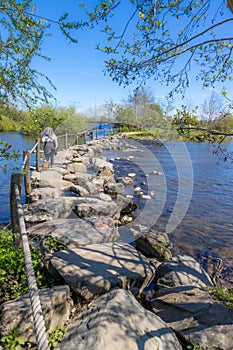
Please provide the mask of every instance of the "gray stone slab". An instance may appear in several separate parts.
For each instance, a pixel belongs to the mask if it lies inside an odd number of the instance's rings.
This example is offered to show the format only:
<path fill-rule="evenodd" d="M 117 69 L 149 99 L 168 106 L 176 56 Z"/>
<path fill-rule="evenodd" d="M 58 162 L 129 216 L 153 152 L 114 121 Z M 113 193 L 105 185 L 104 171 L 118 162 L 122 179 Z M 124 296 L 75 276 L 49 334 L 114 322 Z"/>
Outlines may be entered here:
<path fill-rule="evenodd" d="M 190 256 L 184 255 L 179 255 L 174 257 L 170 260 L 163 263 L 159 266 L 156 272 L 157 284 L 161 286 L 173 287 L 183 285 L 201 287 L 206 287 L 208 286 L 212 288 L 213 284 L 209 276 L 205 270 L 201 267 L 200 263 Z"/>
<path fill-rule="evenodd" d="M 93 218 L 82 219 L 78 218 L 72 219 L 61 219 L 50 221 L 40 224 L 38 224 L 28 228 L 28 233 L 29 237 L 42 239 L 49 236 L 56 238 L 58 242 L 64 245 L 70 249 L 74 249 L 80 247 L 92 244 L 100 243 L 113 242 L 118 240 L 120 235 L 119 236 L 118 228 L 115 221 L 111 218 L 107 217 L 91 217 Z"/>
<path fill-rule="evenodd" d="M 45 187 L 60 188 L 61 190 L 62 186 L 62 181 L 63 175 L 53 170 L 45 170 L 47 171 L 42 171 L 40 174 L 40 187 Z"/>
<path fill-rule="evenodd" d="M 96 197 L 92 197 L 90 196 L 88 197 L 83 197 L 77 198 L 74 211 L 80 217 L 104 216 L 108 216 L 117 219 L 120 217 L 120 209 L 117 204 L 113 201 L 109 202 L 109 201 L 102 200 Z"/>
<path fill-rule="evenodd" d="M 69 327 L 61 344 L 55 350 L 112 350 L 116 349 L 121 350 L 180 350 L 182 349 L 174 333 L 161 319 L 151 312 L 145 309 L 141 306 L 130 292 L 118 289 L 114 289 L 99 298 L 89 305 L 88 309 L 82 312 L 74 319 Z"/>
<path fill-rule="evenodd" d="M 136 295 L 141 292 L 150 282 L 154 276 L 154 269 L 142 254 L 129 244 L 119 243 L 106 243 L 102 244 L 94 244 L 76 249 L 57 252 L 47 258 L 50 260 L 48 266 L 50 273 L 57 277 L 61 276 L 74 291 L 88 301 L 99 295 L 104 293 L 115 287 L 119 287 L 125 289 L 129 289 Z"/>
<path fill-rule="evenodd" d="M 212 350 L 217 349 L 232 350 L 233 348 L 232 338 L 233 330 L 233 310 L 213 300 L 209 293 L 203 289 L 191 286 L 180 286 L 161 290 L 152 302 L 152 306 L 157 315 L 161 317 L 170 327 L 179 332 L 190 342 L 200 346 L 203 349 L 208 349 Z"/>

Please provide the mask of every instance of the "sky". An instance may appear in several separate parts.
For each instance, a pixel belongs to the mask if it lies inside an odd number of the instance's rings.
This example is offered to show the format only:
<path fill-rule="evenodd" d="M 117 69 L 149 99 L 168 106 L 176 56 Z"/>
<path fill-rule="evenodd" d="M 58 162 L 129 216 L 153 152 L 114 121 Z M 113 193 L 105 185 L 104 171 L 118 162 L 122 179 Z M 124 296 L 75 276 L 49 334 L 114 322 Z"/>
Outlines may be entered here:
<path fill-rule="evenodd" d="M 42 53 L 50 58 L 51 62 L 37 59 L 34 63 L 35 67 L 50 78 L 58 90 L 52 91 L 57 100 L 54 104 L 57 106 L 74 106 L 79 113 L 91 107 L 98 106 L 111 101 L 116 102 L 122 102 L 133 92 L 134 86 L 130 86 L 125 88 L 113 82 L 110 77 L 104 74 L 104 61 L 106 58 L 104 53 L 99 52 L 96 48 L 97 43 L 101 40 L 101 34 L 98 29 L 92 30 L 82 30 L 77 34 L 78 44 L 70 43 L 61 33 L 57 25 L 53 23 L 49 31 L 52 35 L 45 38 L 42 47 Z M 81 1 L 75 0 L 34 0 L 35 5 L 38 9 L 38 14 L 52 20 L 56 20 L 66 11 L 70 13 L 74 16 L 80 16 L 81 12 L 77 4 Z M 209 88 L 203 90 L 194 79 L 185 96 L 183 101 L 179 95 L 175 97 L 174 104 L 178 107 L 182 104 L 187 104 L 191 106 L 200 105 L 209 98 L 213 89 Z M 170 88 L 150 79 L 146 85 L 155 98 L 157 103 L 163 103 Z M 88 4 L 96 4 L 97 1 L 89 0 Z M 217 86 L 215 91 L 219 92 L 222 88 Z M 127 16 L 127 5 L 126 10 L 122 17 Z M 227 88 L 233 88 L 228 83 Z M 230 10 L 226 15 L 230 16 Z M 116 22 L 116 26 L 121 25 Z"/>

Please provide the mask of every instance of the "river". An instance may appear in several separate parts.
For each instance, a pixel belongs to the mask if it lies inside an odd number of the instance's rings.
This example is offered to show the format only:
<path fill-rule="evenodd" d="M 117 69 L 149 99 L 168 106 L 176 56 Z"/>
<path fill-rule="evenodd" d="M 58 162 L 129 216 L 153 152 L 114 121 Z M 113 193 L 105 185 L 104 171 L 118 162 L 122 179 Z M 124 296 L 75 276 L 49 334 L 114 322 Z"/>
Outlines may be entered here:
<path fill-rule="evenodd" d="M 220 257 L 224 260 L 223 274 L 228 283 L 233 283 L 233 256 L 232 252 L 233 238 L 232 206 L 233 190 L 233 180 L 232 163 L 219 161 L 218 157 L 213 154 L 213 146 L 207 143 L 171 143 L 164 146 L 158 146 L 154 141 L 142 141 L 137 143 L 137 148 L 141 149 L 141 160 L 136 162 L 119 159 L 114 162 L 116 176 L 126 175 L 130 172 L 136 172 L 137 176 L 137 185 L 150 194 L 156 192 L 151 201 L 138 202 L 138 213 L 144 210 L 146 217 L 145 202 L 150 203 L 149 214 L 154 221 L 154 226 L 161 230 L 166 230 L 172 242 L 174 254 L 183 253 L 192 255 L 204 264 L 208 260 Z M 10 173 L 4 174 L 0 173 L 0 198 L 1 202 L 0 223 L 4 223 L 10 220 L 9 196 L 10 186 Z M 21 152 L 25 149 L 31 149 L 34 144 L 35 140 L 17 133 L 1 133 L 0 139 L 13 144 L 15 149 Z M 149 184 L 148 170 L 153 165 L 152 169 L 156 169 L 164 175 L 150 175 L 154 180 Z M 233 142 L 225 145 L 229 151 L 233 151 Z M 117 157 L 118 152 L 112 152 L 108 157 Z M 130 155 L 137 157 L 139 153 L 131 151 Z M 145 167 L 148 161 L 149 168 Z M 148 157 L 144 156 L 147 152 Z"/>

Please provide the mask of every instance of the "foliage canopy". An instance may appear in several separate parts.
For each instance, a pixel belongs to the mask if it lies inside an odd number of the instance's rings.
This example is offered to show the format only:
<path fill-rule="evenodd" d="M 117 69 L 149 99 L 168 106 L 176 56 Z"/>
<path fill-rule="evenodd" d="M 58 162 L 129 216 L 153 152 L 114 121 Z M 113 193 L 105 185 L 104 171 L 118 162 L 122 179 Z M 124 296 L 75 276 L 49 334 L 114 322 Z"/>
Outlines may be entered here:
<path fill-rule="evenodd" d="M 0 44 L 1 67 L 0 72 L 0 102 L 7 103 L 15 103 L 22 102 L 27 105 L 34 104 L 40 101 L 47 102 L 52 96 L 42 82 L 43 78 L 52 85 L 51 80 L 33 68 L 33 58 L 49 59 L 41 53 L 42 44 L 50 24 L 58 25 L 65 36 L 72 42 L 77 42 L 73 34 L 81 29 L 89 27 L 100 26 L 100 30 L 106 34 L 106 40 L 96 47 L 108 55 L 106 62 L 106 69 L 114 81 L 120 84 L 142 83 L 151 77 L 163 83 L 171 85 L 171 96 L 174 92 L 183 93 L 189 85 L 191 68 L 195 67 L 196 79 L 201 81 L 203 87 L 214 86 L 216 82 L 224 82 L 232 79 L 232 64 L 233 36 L 229 29 L 233 19 L 232 13 L 233 9 L 232 0 L 225 1 L 203 0 L 113 0 L 90 2 L 78 3 L 84 12 L 82 16 L 79 12 L 65 13 L 55 20 L 40 17 L 39 10 L 35 8 L 33 0 L 0 0 L 0 7 L 1 12 L 0 23 L 1 33 Z M 70 14 L 76 20 L 69 21 Z"/>
<path fill-rule="evenodd" d="M 174 92 L 183 93 L 189 85 L 189 73 L 194 63 L 196 67 L 196 79 L 201 81 L 203 87 L 213 86 L 217 82 L 224 82 L 232 79 L 232 63 L 233 37 L 228 25 L 233 23 L 233 17 L 230 9 L 233 1 L 228 1 L 229 9 L 225 1 L 201 0 L 159 0 L 155 1 L 149 0 L 131 0 L 127 2 L 120 0 L 113 0 L 105 1 L 101 0 L 95 7 L 86 3 L 81 5 L 85 10 L 88 19 L 82 26 L 92 26 L 99 25 L 101 21 L 106 24 L 103 31 L 106 35 L 107 42 L 103 45 L 99 43 L 98 48 L 109 55 L 106 65 L 106 69 L 114 81 L 127 85 L 133 82 L 145 82 L 148 78 L 153 77 L 157 80 L 168 85 L 172 84 L 171 96 Z M 127 17 L 122 16 L 122 26 L 111 25 L 111 19 L 118 14 L 123 14 L 128 13 Z M 127 11 L 123 10 L 126 6 Z"/>

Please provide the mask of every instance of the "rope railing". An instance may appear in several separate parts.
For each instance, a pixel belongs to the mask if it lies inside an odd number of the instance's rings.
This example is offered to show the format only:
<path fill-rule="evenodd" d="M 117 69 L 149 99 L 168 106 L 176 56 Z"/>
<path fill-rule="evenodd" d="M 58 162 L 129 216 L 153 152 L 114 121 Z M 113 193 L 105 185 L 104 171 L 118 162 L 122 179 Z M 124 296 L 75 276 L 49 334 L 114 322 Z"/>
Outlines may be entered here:
<path fill-rule="evenodd" d="M 32 312 L 34 323 L 34 328 L 37 342 L 38 350 L 49 350 L 49 346 L 46 334 L 45 322 L 44 319 L 37 286 L 33 267 L 32 262 L 30 250 L 25 224 L 22 205 L 21 202 L 21 198 L 18 185 L 14 183 L 14 188 L 16 199 L 18 216 L 20 233 L 24 254 L 26 271 L 28 283 L 30 298 L 31 302 Z"/>
<path fill-rule="evenodd" d="M 24 158 L 22 168 L 21 166 L 21 170 L 22 172 L 25 168 L 28 158 L 28 154 L 26 154 Z"/>
<path fill-rule="evenodd" d="M 30 150 L 30 154 L 32 154 L 34 152 L 38 145 L 39 145 L 40 141 L 37 139 L 35 144 L 33 148 Z"/>

